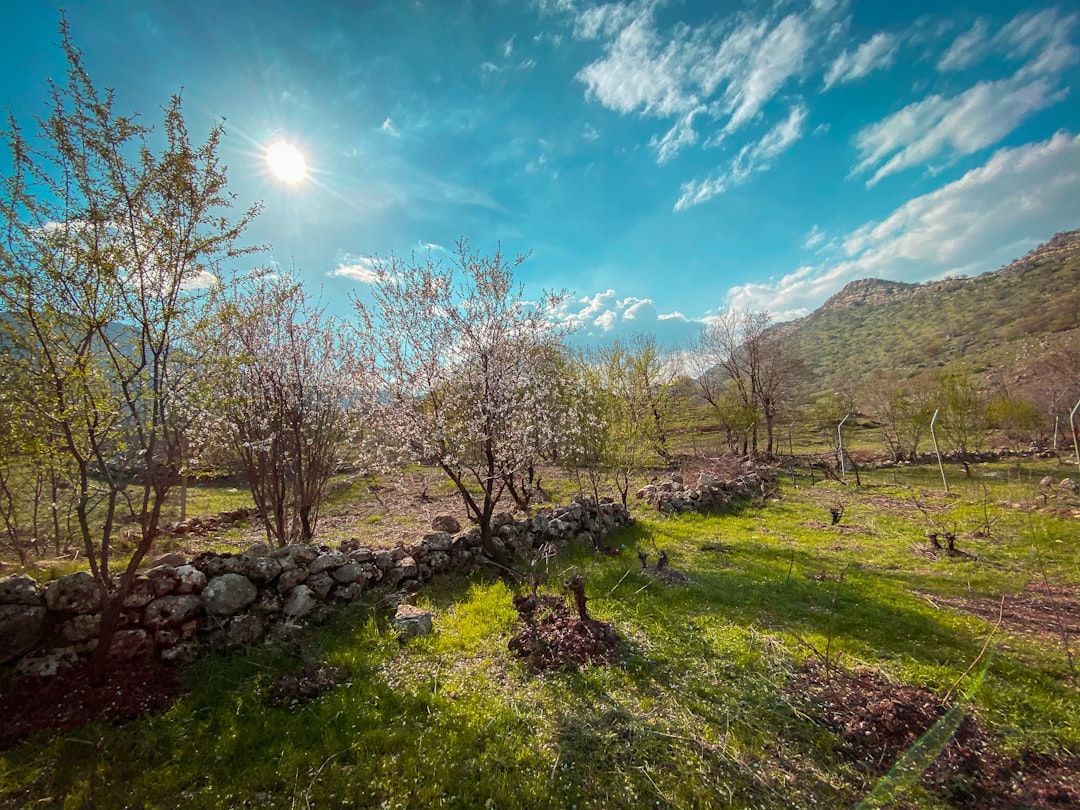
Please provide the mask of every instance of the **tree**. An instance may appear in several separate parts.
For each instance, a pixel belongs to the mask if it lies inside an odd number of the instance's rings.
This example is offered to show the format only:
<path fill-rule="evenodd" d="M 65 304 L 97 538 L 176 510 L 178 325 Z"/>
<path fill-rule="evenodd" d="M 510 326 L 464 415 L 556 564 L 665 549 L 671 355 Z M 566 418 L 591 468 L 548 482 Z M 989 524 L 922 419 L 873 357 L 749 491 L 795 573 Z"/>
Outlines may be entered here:
<path fill-rule="evenodd" d="M 329 479 L 340 467 L 351 444 L 352 428 L 359 426 L 362 401 L 355 395 L 356 349 L 345 326 L 310 303 L 298 281 L 289 275 L 265 277 L 239 288 L 222 312 L 218 358 L 220 396 L 215 405 L 225 424 L 228 446 L 244 473 L 255 502 L 264 519 L 268 538 L 282 546 L 292 542 L 310 542 L 314 536 L 320 508 Z"/>
<path fill-rule="evenodd" d="M 771 317 L 766 310 L 730 310 L 708 323 L 690 349 L 690 356 L 697 372 L 696 382 L 699 392 L 712 407 L 734 415 L 725 418 L 740 424 L 753 413 L 758 417 L 743 430 L 750 429 L 749 443 L 744 437 L 742 453 L 757 452 L 757 419 L 764 421 L 766 432 L 766 454 L 771 457 L 778 448 L 775 438 L 775 422 L 788 403 L 794 387 L 806 374 L 805 365 L 794 354 L 780 331 L 771 328 Z"/>
<path fill-rule="evenodd" d="M 862 396 L 871 414 L 881 423 L 883 441 L 894 461 L 916 459 L 919 445 L 928 430 L 934 409 L 931 393 L 926 386 L 919 383 L 902 379 L 898 373 L 892 370 L 885 370 L 863 389 Z"/>
<path fill-rule="evenodd" d="M 196 375 L 198 321 L 205 315 L 205 286 L 222 275 L 230 260 L 246 251 L 236 246 L 255 209 L 230 222 L 227 213 L 233 202 L 217 152 L 223 130 L 216 125 L 201 146 L 191 142 L 178 95 L 165 108 L 160 153 L 151 148 L 149 128 L 114 111 L 113 93 L 95 89 L 64 20 L 59 28 L 68 66 L 65 84 L 50 84 L 51 110 L 33 140 L 26 138 L 13 116 L 4 131 L 13 165 L 0 190 L 4 227 L 0 243 L 0 305 L 8 314 L 4 337 L 9 350 L 5 355 L 26 381 L 26 400 L 70 472 L 78 530 L 92 573 L 110 596 L 102 621 L 98 661 L 105 657 L 136 570 L 158 534 L 161 511 L 180 469 L 180 434 L 172 414 L 184 388 Z M 121 519 L 136 523 L 137 546 L 118 581 L 110 571 L 112 534 Z"/>
<path fill-rule="evenodd" d="M 393 466 L 406 459 L 439 467 L 453 483 L 470 518 L 478 524 L 483 548 L 492 559 L 507 559 L 492 533 L 492 519 L 509 481 L 535 463 L 554 443 L 559 427 L 559 414 L 547 409 L 551 401 L 549 365 L 534 361 L 558 349 L 562 335 L 551 317 L 562 296 L 546 293 L 535 303 L 526 302 L 512 275 L 526 257 L 506 258 L 499 247 L 491 256 L 480 255 L 462 238 L 448 263 L 435 260 L 429 252 L 426 260 L 377 260 L 369 300 L 356 300 L 358 344 L 363 360 L 359 380 L 365 400 L 374 405 L 372 432 L 380 438 L 382 464 Z"/>
<path fill-rule="evenodd" d="M 951 452 L 962 456 L 980 449 L 989 432 L 985 398 L 970 370 L 963 368 L 942 371 L 938 376 L 934 390 L 934 405 L 939 408 L 942 433 Z"/>

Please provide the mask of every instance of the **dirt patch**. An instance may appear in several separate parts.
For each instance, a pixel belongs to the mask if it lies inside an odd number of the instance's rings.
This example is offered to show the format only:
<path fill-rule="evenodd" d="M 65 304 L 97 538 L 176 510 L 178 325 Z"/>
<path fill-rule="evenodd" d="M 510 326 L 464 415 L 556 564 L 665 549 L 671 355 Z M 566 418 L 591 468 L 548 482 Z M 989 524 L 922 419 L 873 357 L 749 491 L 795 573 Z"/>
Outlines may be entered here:
<path fill-rule="evenodd" d="M 176 671 L 163 665 L 135 660 L 111 662 L 98 686 L 92 684 L 89 665 L 85 664 L 64 670 L 54 677 L 14 679 L 0 684 L 0 749 L 10 748 L 26 736 L 39 732 L 60 732 L 93 720 L 120 723 L 163 710 L 171 706 L 183 691 Z"/>
<path fill-rule="evenodd" d="M 309 664 L 299 670 L 283 674 L 277 677 L 270 683 L 265 695 L 265 700 L 268 705 L 295 710 L 300 708 L 324 694 L 334 690 L 345 681 L 345 675 L 341 669 L 318 664 Z"/>
<path fill-rule="evenodd" d="M 930 741 L 934 735 L 926 735 L 941 719 L 946 738 L 940 751 L 928 744 L 929 756 L 936 755 L 919 782 L 954 807 L 972 808 L 993 806 L 1006 809 L 1076 807 L 1080 799 L 1080 758 L 1038 753 L 1010 759 L 1000 756 L 974 713 L 944 706 L 932 692 L 909 685 L 890 683 L 872 670 L 848 674 L 833 672 L 829 678 L 823 667 L 813 661 L 787 686 L 790 694 L 816 722 L 838 734 L 837 755 L 875 778 L 885 776 L 905 753 L 922 740 Z"/>
<path fill-rule="evenodd" d="M 526 661 L 534 672 L 575 669 L 590 663 L 604 664 L 614 660 L 618 653 L 620 641 L 611 623 L 575 616 L 564 599 L 550 594 L 514 596 L 514 604 L 523 627 L 509 639 L 508 647 L 512 652 Z"/>
<path fill-rule="evenodd" d="M 1008 632 L 1036 638 L 1049 644 L 1062 644 L 1064 635 L 1073 645 L 1080 636 L 1080 607 L 1075 586 L 1033 581 L 1019 595 L 1005 594 L 996 598 L 948 597 L 918 592 L 936 607 L 946 607 L 976 616 L 996 625 L 1000 615 L 1002 628 Z"/>

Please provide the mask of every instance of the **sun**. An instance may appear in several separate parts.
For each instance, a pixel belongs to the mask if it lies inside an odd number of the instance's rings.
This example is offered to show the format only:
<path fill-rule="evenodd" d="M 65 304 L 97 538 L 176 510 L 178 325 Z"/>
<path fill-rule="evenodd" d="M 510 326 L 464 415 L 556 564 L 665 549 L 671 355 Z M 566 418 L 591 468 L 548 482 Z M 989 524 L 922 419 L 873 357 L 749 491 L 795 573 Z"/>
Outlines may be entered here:
<path fill-rule="evenodd" d="M 292 184 L 298 183 L 306 177 L 308 169 L 304 155 L 293 145 L 287 142 L 280 141 L 271 145 L 266 149 L 265 158 L 270 172 L 277 178 L 285 183 Z"/>

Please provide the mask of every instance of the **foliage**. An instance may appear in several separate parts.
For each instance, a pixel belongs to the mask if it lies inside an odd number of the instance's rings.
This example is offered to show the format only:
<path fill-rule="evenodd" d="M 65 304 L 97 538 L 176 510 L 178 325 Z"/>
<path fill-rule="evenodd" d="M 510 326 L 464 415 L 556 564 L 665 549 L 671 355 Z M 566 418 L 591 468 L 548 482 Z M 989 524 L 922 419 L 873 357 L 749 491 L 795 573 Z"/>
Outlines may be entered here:
<path fill-rule="evenodd" d="M 357 341 L 362 353 L 361 395 L 373 406 L 373 432 L 379 439 L 382 464 L 395 469 L 405 459 L 438 466 L 454 484 L 470 517 L 478 524 L 485 550 L 493 557 L 505 556 L 492 537 L 492 518 L 510 480 L 522 474 L 556 443 L 561 415 L 552 407 L 555 363 L 545 361 L 556 354 L 561 336 L 549 317 L 561 296 L 546 293 L 535 305 L 525 301 L 512 273 L 526 257 L 509 260 L 499 250 L 486 257 L 460 239 L 451 262 L 404 260 L 394 257 L 377 263 L 369 301 L 357 299 Z"/>
<path fill-rule="evenodd" d="M 114 111 L 113 94 L 95 88 L 62 20 L 60 30 L 68 67 L 65 84 L 50 84 L 52 106 L 34 141 L 26 138 L 13 116 L 3 133 L 13 159 L 0 193 L 4 225 L 0 243 L 0 307 L 4 312 L 4 360 L 23 383 L 19 389 L 25 413 L 48 447 L 40 459 L 64 458 L 54 469 L 68 475 L 81 542 L 94 576 L 111 591 L 110 550 L 114 528 L 121 519 L 135 522 L 138 544 L 103 621 L 102 648 L 105 652 L 127 586 L 158 532 L 161 509 L 178 476 L 185 419 L 183 401 L 185 388 L 197 372 L 197 336 L 206 310 L 203 289 L 222 274 L 230 260 L 244 252 L 236 244 L 254 210 L 231 223 L 227 217 L 232 201 L 217 153 L 223 129 L 218 125 L 201 146 L 191 142 L 178 95 L 165 107 L 161 153 L 150 148 L 150 128 Z"/>
<path fill-rule="evenodd" d="M 328 482 L 357 438 L 364 404 L 355 387 L 357 351 L 343 325 L 310 304 L 299 282 L 289 275 L 261 278 L 238 288 L 222 311 L 216 363 L 219 397 L 206 400 L 208 422 L 216 414 L 222 420 L 229 449 L 239 463 L 256 504 L 264 518 L 268 538 L 280 545 L 311 541 Z"/>

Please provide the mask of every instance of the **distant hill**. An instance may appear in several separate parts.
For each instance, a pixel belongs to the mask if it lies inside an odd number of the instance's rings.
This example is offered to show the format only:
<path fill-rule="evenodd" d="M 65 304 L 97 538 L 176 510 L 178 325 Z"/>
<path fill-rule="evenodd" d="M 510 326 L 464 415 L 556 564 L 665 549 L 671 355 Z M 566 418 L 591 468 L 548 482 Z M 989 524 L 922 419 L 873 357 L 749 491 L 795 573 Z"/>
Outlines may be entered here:
<path fill-rule="evenodd" d="M 812 388 L 817 391 L 859 386 L 879 370 L 892 369 L 908 377 L 960 363 L 979 374 L 1020 379 L 1030 375 L 1047 353 L 1080 353 L 1080 230 L 1060 234 L 1004 268 L 975 277 L 914 284 L 868 278 L 850 283 L 809 316 L 774 327 L 791 336 L 812 373 Z"/>

